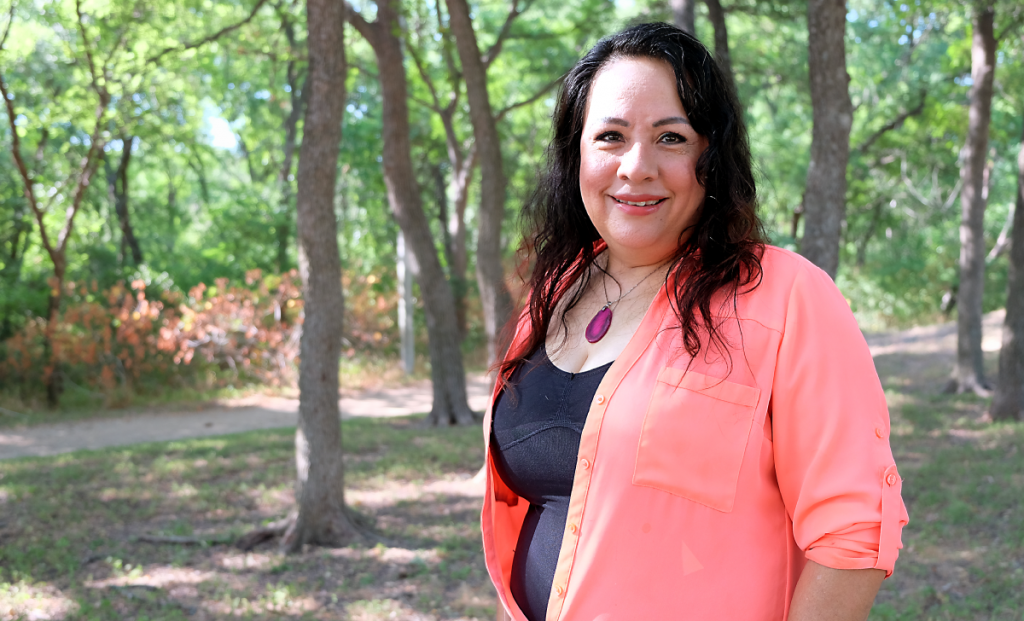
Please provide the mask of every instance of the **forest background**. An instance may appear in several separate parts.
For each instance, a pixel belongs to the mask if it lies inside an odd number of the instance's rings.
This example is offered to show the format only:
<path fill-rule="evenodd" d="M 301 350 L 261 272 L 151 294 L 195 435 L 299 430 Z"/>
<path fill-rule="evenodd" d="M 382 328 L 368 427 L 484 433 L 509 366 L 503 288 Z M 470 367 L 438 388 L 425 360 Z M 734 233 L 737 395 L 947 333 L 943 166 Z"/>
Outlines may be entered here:
<path fill-rule="evenodd" d="M 345 503 L 345 482 L 420 480 L 421 472 L 476 469 L 482 458 L 478 431 L 411 429 L 413 418 L 386 424 L 349 423 L 344 466 L 338 424 L 338 384 L 431 376 L 434 400 L 426 425 L 445 426 L 475 421 L 466 401 L 465 370 L 483 371 L 498 351 L 497 334 L 522 296 L 524 224 L 517 219 L 542 167 L 559 78 L 596 39 L 634 21 L 673 20 L 707 42 L 734 81 L 750 131 L 763 217 L 774 244 L 802 252 L 835 277 L 865 331 L 958 319 L 959 349 L 950 387 L 960 397 L 917 397 L 919 408 L 886 394 L 902 439 L 893 445 L 920 479 L 906 496 L 923 515 L 923 536 L 908 538 L 909 578 L 934 581 L 927 550 L 910 555 L 913 545 L 950 541 L 947 530 L 1013 526 L 1019 481 L 1015 425 L 989 424 L 1024 412 L 1024 217 L 1024 6 L 1010 0 L 873 2 L 548 0 L 339 2 L 328 0 L 17 0 L 0 8 L 0 84 L 5 107 L 0 124 L 0 417 L 30 424 L 164 400 L 201 399 L 225 390 L 300 392 L 298 429 L 261 436 L 75 457 L 74 465 L 18 463 L 5 470 L 19 513 L 0 558 L 18 576 L 62 575 L 77 586 L 107 549 L 106 567 L 120 581 L 121 560 L 138 552 L 116 525 L 159 531 L 157 543 L 182 546 L 232 544 L 247 551 L 281 535 L 281 550 L 306 560 L 264 567 L 263 586 L 311 561 L 306 544 L 344 545 L 361 540 L 368 559 L 378 538 Z M 491 613 L 489 586 L 479 566 L 476 500 L 471 501 L 437 552 L 448 586 L 427 596 L 426 609 L 440 607 L 471 576 L 475 591 L 463 608 Z M 1024 539 L 1013 530 L 972 575 L 988 594 L 961 606 L 1013 613 L 1021 562 L 1009 560 Z M 999 381 L 992 417 L 973 416 L 987 407 L 980 311 L 1007 308 Z M 922 466 L 944 424 L 952 439 L 982 438 L 985 460 L 966 450 Z M 434 579 L 432 570 L 374 576 L 357 564 L 346 568 L 358 587 L 342 599 L 358 599 L 374 580 Z M 958 594 L 949 581 L 903 606 L 910 618 Z M 165 515 L 148 494 L 152 476 L 182 502 Z M 875 358 L 887 390 L 902 383 L 902 365 Z M 117 520 L 104 517 L 125 477 L 134 481 Z M 426 531 L 421 516 L 405 516 L 402 537 L 419 542 Z M 224 465 L 235 469 L 196 489 L 209 462 Z M 84 557 L 70 558 L 100 522 L 106 530 Z M 120 619 L 137 598 L 129 594 L 108 617 Z M 82 525 L 72 510 L 87 505 L 98 511 Z M 235 611 L 253 593 L 224 595 Z M 336 605 L 338 595 L 323 587 L 317 602 Z M 62 494 L 34 492 L 60 482 Z M 88 485 L 104 487 L 97 505 Z"/>
<path fill-rule="evenodd" d="M 14 2 L 0 64 L 14 118 L 0 130 L 0 404 L 11 410 L 39 410 L 51 377 L 58 376 L 60 398 L 81 405 L 101 394 L 109 406 L 191 388 L 294 383 L 302 302 L 295 214 L 297 156 L 303 136 L 309 62 L 304 7 L 296 1 L 68 2 Z M 959 286 L 961 155 L 967 136 L 971 69 L 972 9 L 958 2 L 847 2 L 846 61 L 853 114 L 837 280 L 865 330 L 932 322 L 952 314 Z M 597 38 L 635 20 L 673 20 L 672 7 L 665 3 L 525 0 L 480 3 L 471 8 L 498 140 L 504 199 L 499 241 L 486 231 L 481 204 L 491 199 L 483 150 L 476 148 L 467 82 L 445 5 L 416 0 L 399 6 L 414 183 L 436 255 L 454 297 L 462 352 L 476 369 L 487 365 L 495 330 L 476 278 L 478 247 L 496 252 L 514 294 L 524 267 L 514 255 L 523 234 L 517 215 L 541 168 L 557 80 Z M 382 168 L 385 78 L 365 34 L 379 7 L 355 5 L 345 41 L 347 64 L 345 107 L 334 197 L 344 290 L 343 369 L 397 368 L 401 344 L 400 228 L 389 201 Z M 774 244 L 799 251 L 812 129 L 806 5 L 799 2 L 735 2 L 724 5 L 732 71 L 751 134 L 764 219 Z M 1020 10 L 994 8 L 998 45 L 986 169 L 984 310 L 1004 306 L 1024 97 Z M 712 47 L 716 33 L 705 3 L 696 3 L 695 33 Z M 428 321 L 418 312 L 412 331 L 424 373 Z M 13 160 L 10 125 L 16 126 L 26 175 Z M 26 179 L 31 179 L 41 218 L 26 199 Z M 46 331 L 51 310 L 59 318 L 48 343 Z M 421 289 L 405 299 L 421 304 Z"/>

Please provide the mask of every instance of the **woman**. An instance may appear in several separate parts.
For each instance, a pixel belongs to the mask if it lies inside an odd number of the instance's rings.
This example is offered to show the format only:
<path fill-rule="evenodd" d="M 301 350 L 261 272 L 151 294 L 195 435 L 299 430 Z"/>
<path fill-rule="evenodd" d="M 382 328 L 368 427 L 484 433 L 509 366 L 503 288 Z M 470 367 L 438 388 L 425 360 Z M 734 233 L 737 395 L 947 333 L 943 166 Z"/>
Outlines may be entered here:
<path fill-rule="evenodd" d="M 519 321 L 487 418 L 488 478 L 482 521 L 486 563 L 506 615 L 516 620 L 807 619 L 865 619 L 883 577 L 892 571 L 907 515 L 900 496 L 901 484 L 888 443 L 889 417 L 870 354 L 844 299 L 827 275 L 793 253 L 766 245 L 755 209 L 755 191 L 744 127 L 734 98 L 707 51 L 692 37 L 664 23 L 635 26 L 599 42 L 566 77 L 557 103 L 547 177 L 527 209 L 536 229 L 528 244 L 535 260 L 528 307 Z"/>

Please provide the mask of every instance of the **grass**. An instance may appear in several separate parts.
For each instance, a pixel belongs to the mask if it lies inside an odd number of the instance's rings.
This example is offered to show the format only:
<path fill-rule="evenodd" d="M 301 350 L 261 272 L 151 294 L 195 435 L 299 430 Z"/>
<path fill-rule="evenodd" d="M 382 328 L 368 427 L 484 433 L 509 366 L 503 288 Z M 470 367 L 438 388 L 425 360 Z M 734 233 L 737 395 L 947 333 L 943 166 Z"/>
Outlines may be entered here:
<path fill-rule="evenodd" d="M 136 540 L 142 534 L 194 536 L 211 539 L 232 539 L 252 528 L 283 516 L 293 504 L 293 429 L 283 429 L 196 440 L 163 443 L 0 462 L 0 620 L 40 618 L 98 620 L 269 618 L 280 619 L 493 618 L 493 595 L 482 562 L 478 530 L 479 498 L 454 494 L 408 494 L 425 481 L 469 479 L 483 461 L 479 428 L 423 429 L 418 418 L 350 420 L 343 423 L 349 502 L 360 512 L 371 515 L 392 547 L 356 545 L 340 549 L 309 548 L 299 555 L 283 557 L 271 543 L 245 554 L 227 545 L 161 545 Z"/>
<path fill-rule="evenodd" d="M 903 495 L 912 519 L 903 534 L 904 545 L 894 575 L 884 583 L 870 617 L 877 620 L 1024 620 L 1024 423 L 991 423 L 986 418 L 987 400 L 973 395 L 947 395 L 940 393 L 950 367 L 949 361 L 927 354 L 895 354 L 877 357 L 875 361 L 889 401 L 892 424 L 891 443 L 904 480 Z M 995 377 L 995 355 L 989 353 L 986 361 L 989 377 Z"/>
<path fill-rule="evenodd" d="M 293 435 L 288 429 L 0 462 L 0 621 L 35 618 L 98 620 L 253 619 L 492 619 L 494 598 L 482 562 L 478 531 L 479 497 L 457 493 L 458 484 L 474 474 L 482 460 L 479 428 L 423 429 L 418 418 L 349 420 L 343 423 L 349 504 L 375 522 L 390 544 L 336 549 L 310 548 L 292 558 L 279 555 L 271 543 L 246 554 L 225 545 L 153 545 L 134 539 L 144 533 L 206 538 L 233 537 L 284 515 L 292 505 Z M 900 353 L 875 358 L 891 408 L 893 449 L 905 481 L 903 491 L 911 516 L 895 575 L 883 584 L 871 620 L 1024 620 L 1024 423 L 990 424 L 984 416 L 988 402 L 975 396 L 940 394 L 950 363 L 941 357 Z M 988 358 L 989 374 L 994 377 L 994 358 Z"/>

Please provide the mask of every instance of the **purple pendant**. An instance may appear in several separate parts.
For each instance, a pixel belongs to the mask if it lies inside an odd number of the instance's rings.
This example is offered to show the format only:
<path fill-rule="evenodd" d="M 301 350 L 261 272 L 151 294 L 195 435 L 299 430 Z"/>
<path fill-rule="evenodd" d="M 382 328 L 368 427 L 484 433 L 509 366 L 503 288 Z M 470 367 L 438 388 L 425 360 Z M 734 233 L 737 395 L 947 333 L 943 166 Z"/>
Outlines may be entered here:
<path fill-rule="evenodd" d="M 612 319 L 612 311 L 607 305 L 598 311 L 589 323 L 586 329 L 585 336 L 588 342 L 595 343 L 602 339 L 609 330 Z"/>

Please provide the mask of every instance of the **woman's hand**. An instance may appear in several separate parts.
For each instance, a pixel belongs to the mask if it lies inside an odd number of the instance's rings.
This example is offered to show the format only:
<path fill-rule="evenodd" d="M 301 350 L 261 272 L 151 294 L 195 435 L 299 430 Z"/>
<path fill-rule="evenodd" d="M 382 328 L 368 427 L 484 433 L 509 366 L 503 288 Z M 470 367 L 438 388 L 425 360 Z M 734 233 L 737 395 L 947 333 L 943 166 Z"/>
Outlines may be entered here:
<path fill-rule="evenodd" d="M 877 593 L 885 576 L 885 571 L 877 569 L 841 570 L 826 567 L 809 560 L 797 584 L 792 602 L 788 621 L 863 621 L 867 618 Z"/>

